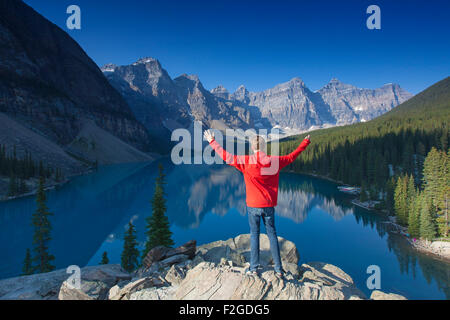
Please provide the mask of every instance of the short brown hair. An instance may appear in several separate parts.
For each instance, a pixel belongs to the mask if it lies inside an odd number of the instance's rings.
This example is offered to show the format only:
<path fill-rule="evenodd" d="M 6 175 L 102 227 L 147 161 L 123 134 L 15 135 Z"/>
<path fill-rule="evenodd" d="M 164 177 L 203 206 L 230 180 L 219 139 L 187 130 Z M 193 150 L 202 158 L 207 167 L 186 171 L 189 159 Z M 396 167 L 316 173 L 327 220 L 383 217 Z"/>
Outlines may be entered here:
<path fill-rule="evenodd" d="M 266 147 L 266 143 L 265 139 L 261 136 L 260 135 L 256 135 L 252 137 L 251 136 L 250 143 L 251 145 L 254 150 L 260 150 L 264 151 Z"/>

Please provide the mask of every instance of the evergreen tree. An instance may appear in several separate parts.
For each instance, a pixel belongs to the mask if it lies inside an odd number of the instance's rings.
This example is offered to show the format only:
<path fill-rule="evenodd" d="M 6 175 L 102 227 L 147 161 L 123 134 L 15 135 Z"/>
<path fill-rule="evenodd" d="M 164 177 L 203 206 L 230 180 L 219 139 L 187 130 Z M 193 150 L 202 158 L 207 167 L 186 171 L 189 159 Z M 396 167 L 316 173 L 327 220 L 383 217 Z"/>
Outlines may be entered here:
<path fill-rule="evenodd" d="M 424 195 L 420 194 L 411 202 L 409 215 L 408 218 L 408 231 L 411 237 L 415 238 L 419 238 L 420 236 L 420 223 L 421 205 L 423 196 Z"/>
<path fill-rule="evenodd" d="M 436 234 L 436 226 L 433 217 L 433 206 L 431 202 L 425 197 L 422 198 L 422 199 L 420 215 L 420 237 L 428 240 L 432 240 L 435 238 Z"/>
<path fill-rule="evenodd" d="M 424 188 L 427 198 L 431 199 L 434 205 L 436 205 L 437 197 L 439 190 L 439 182 L 441 174 L 440 169 L 440 155 L 437 149 L 433 147 L 425 159 L 424 163 L 423 176 L 423 180 Z"/>
<path fill-rule="evenodd" d="M 109 263 L 109 259 L 107 255 L 107 254 L 106 250 L 104 253 L 103 251 L 102 258 L 100 264 L 103 265 L 107 264 Z"/>
<path fill-rule="evenodd" d="M 44 189 L 44 177 L 41 175 L 39 182 L 36 201 L 37 209 L 32 217 L 32 223 L 34 227 L 34 233 L 33 237 L 34 251 L 35 255 L 33 260 L 36 264 L 36 271 L 39 273 L 43 273 L 51 271 L 56 268 L 52 265 L 50 261 L 54 260 L 54 256 L 48 253 L 48 244 L 51 239 L 50 235 L 51 227 L 49 219 L 49 216 L 52 215 L 49 211 L 46 204 L 46 197 Z"/>
<path fill-rule="evenodd" d="M 407 197 L 407 176 L 399 176 L 397 180 L 395 191 L 394 193 L 395 211 L 398 222 L 402 225 L 407 225 L 407 220 L 408 222 L 407 215 L 408 210 Z"/>
<path fill-rule="evenodd" d="M 387 181 L 385 189 L 386 189 L 386 208 L 390 213 L 394 213 L 394 195 L 395 185 L 395 180 L 396 179 L 392 178 Z"/>
<path fill-rule="evenodd" d="M 438 183 L 438 193 L 436 197 L 437 221 L 439 233 L 441 236 L 448 237 L 449 235 L 449 220 L 450 190 L 450 149 L 448 152 L 440 151 L 440 160 L 439 169 L 440 173 Z"/>
<path fill-rule="evenodd" d="M 26 251 L 26 255 L 23 263 L 22 274 L 23 275 L 29 275 L 33 274 L 32 260 L 31 256 L 30 249 L 27 249 Z"/>
<path fill-rule="evenodd" d="M 152 215 L 146 218 L 147 224 L 146 226 L 147 230 L 146 232 L 147 240 L 143 254 L 143 258 L 153 248 L 157 246 L 162 246 L 171 247 L 174 243 L 171 237 L 172 233 L 170 230 L 170 226 L 169 221 L 165 214 L 166 208 L 164 196 L 164 184 L 165 184 L 162 164 L 159 164 L 159 174 L 155 182 L 155 189 L 153 198 L 151 202 L 152 206 Z"/>
<path fill-rule="evenodd" d="M 136 247 L 138 243 L 137 243 L 135 231 L 133 224 L 129 222 L 127 231 L 125 233 L 123 250 L 121 256 L 121 265 L 126 271 L 131 272 L 136 269 L 138 265 L 139 251 Z"/>

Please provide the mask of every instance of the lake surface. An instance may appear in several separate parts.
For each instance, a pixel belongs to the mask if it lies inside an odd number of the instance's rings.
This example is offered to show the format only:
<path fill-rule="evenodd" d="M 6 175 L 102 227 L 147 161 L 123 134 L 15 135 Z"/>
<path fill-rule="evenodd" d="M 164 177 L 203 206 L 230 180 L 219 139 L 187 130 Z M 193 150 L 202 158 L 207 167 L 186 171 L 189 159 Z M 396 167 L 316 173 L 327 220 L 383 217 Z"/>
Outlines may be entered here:
<path fill-rule="evenodd" d="M 450 299 L 450 265 L 412 250 L 400 236 L 387 232 L 388 224 L 377 214 L 351 204 L 351 197 L 338 191 L 335 183 L 307 176 L 282 172 L 280 179 L 279 200 L 276 209 L 276 224 L 278 235 L 295 242 L 300 254 L 300 262 L 319 261 L 331 263 L 341 268 L 353 278 L 357 286 L 369 296 L 371 291 L 366 287 L 367 266 L 378 265 L 381 270 L 381 290 L 401 294 L 410 299 Z M 127 223 L 131 221 L 135 224 L 141 246 L 145 240 L 145 218 L 151 214 L 150 200 L 154 189 L 154 180 L 157 174 L 157 163 L 141 163 L 102 167 L 92 174 L 75 178 L 64 186 L 48 192 L 48 206 L 54 214 L 51 219 L 53 229 L 50 250 L 56 257 L 55 263 L 58 269 L 74 264 L 81 266 L 99 264 L 103 252 L 107 251 L 111 263 L 119 263 L 123 244 L 122 239 Z M 242 233 L 249 233 L 245 202 L 245 190 L 241 173 L 228 166 L 187 165 L 175 166 L 168 160 L 162 160 L 166 175 L 167 212 L 176 247 L 192 239 L 196 239 L 198 244 L 227 239 Z M 32 235 L 31 216 L 36 207 L 34 196 L 0 203 L 0 279 L 20 275 L 26 249 L 32 247 Z"/>

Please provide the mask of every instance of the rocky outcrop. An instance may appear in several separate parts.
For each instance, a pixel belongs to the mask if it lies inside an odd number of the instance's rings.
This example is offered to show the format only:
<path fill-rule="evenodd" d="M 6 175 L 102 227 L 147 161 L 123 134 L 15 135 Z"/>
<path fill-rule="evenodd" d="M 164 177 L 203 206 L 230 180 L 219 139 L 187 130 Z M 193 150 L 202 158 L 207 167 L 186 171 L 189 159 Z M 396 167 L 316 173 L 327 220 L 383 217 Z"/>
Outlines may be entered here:
<path fill-rule="evenodd" d="M 149 288 L 131 293 L 127 299 L 249 299 L 361 299 L 365 298 L 364 294 L 356 288 L 351 278 L 337 267 L 327 264 L 317 262 L 298 266 L 299 254 L 294 244 L 289 241 L 279 237 L 280 253 L 286 273 L 285 279 L 278 278 L 273 271 L 269 240 L 265 234 L 260 235 L 261 265 L 260 276 L 250 276 L 245 273 L 248 263 L 250 252 L 250 234 L 244 234 L 224 241 L 218 241 L 199 246 L 196 255 L 193 260 L 188 260 L 182 266 L 174 265 L 165 273 L 165 278 L 171 285 L 167 287 Z"/>
<path fill-rule="evenodd" d="M 142 267 L 143 271 L 147 270 L 152 267 L 154 263 L 158 262 L 165 266 L 170 266 L 176 263 L 182 262 L 188 259 L 193 259 L 195 255 L 196 251 L 196 240 L 192 240 L 181 246 L 174 249 L 162 246 L 158 246 L 150 250 L 145 257 L 142 262 Z"/>
<path fill-rule="evenodd" d="M 385 293 L 381 291 L 377 290 L 373 290 L 371 295 L 370 298 L 372 300 L 407 300 L 405 297 L 397 294 L 391 293 Z"/>
<path fill-rule="evenodd" d="M 80 288 L 76 288 L 69 280 L 65 280 L 62 284 L 59 291 L 58 298 L 60 300 L 104 300 L 109 296 L 109 292 L 112 287 L 118 283 L 131 280 L 131 276 L 127 273 L 118 265 L 109 265 L 104 267 L 98 266 L 100 267 L 83 268 L 80 274 L 81 276 Z"/>
<path fill-rule="evenodd" d="M 74 289 L 69 285 L 68 280 L 70 276 L 65 269 L 55 271 L 47 273 L 24 276 L 2 280 L 0 282 L 0 299 L 5 300 L 45 300 L 66 299 L 73 299 L 77 300 L 82 299 L 105 299 L 110 288 L 120 281 L 131 280 L 131 276 L 127 273 L 118 265 L 102 265 L 98 266 L 86 267 L 81 269 L 81 289 Z"/>
<path fill-rule="evenodd" d="M 286 300 L 324 300 L 367 299 L 355 285 L 351 277 L 338 267 L 322 262 L 310 262 L 298 266 L 299 254 L 294 244 L 287 240 L 279 237 L 282 262 L 286 272 L 283 278 L 278 277 L 273 270 L 271 258 L 269 253 L 270 247 L 268 237 L 262 234 L 260 239 L 261 257 L 261 268 L 258 275 L 246 275 L 250 246 L 250 234 L 245 234 L 223 241 L 218 241 L 195 247 L 195 240 L 174 249 L 161 247 L 157 247 L 150 251 L 145 258 L 143 267 L 130 275 L 122 270 L 119 265 L 106 265 L 81 268 L 81 286 L 77 289 L 70 283 L 64 269 L 50 273 L 13 278 L 0 281 L 0 299 L 42 299 L 89 300 L 107 299 L 114 300 L 145 300 L 198 299 Z M 397 294 L 387 294 L 380 291 L 374 291 L 370 299 L 405 299 Z"/>

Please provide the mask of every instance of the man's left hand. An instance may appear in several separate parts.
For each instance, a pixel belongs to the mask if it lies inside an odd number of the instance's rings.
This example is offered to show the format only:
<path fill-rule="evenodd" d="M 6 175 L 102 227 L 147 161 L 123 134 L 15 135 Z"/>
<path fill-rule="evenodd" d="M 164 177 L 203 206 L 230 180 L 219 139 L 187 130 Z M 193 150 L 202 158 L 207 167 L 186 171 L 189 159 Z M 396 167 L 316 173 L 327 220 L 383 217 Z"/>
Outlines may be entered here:
<path fill-rule="evenodd" d="M 204 138 L 210 143 L 213 139 L 214 141 L 214 133 L 210 130 L 206 130 L 204 133 Z"/>

